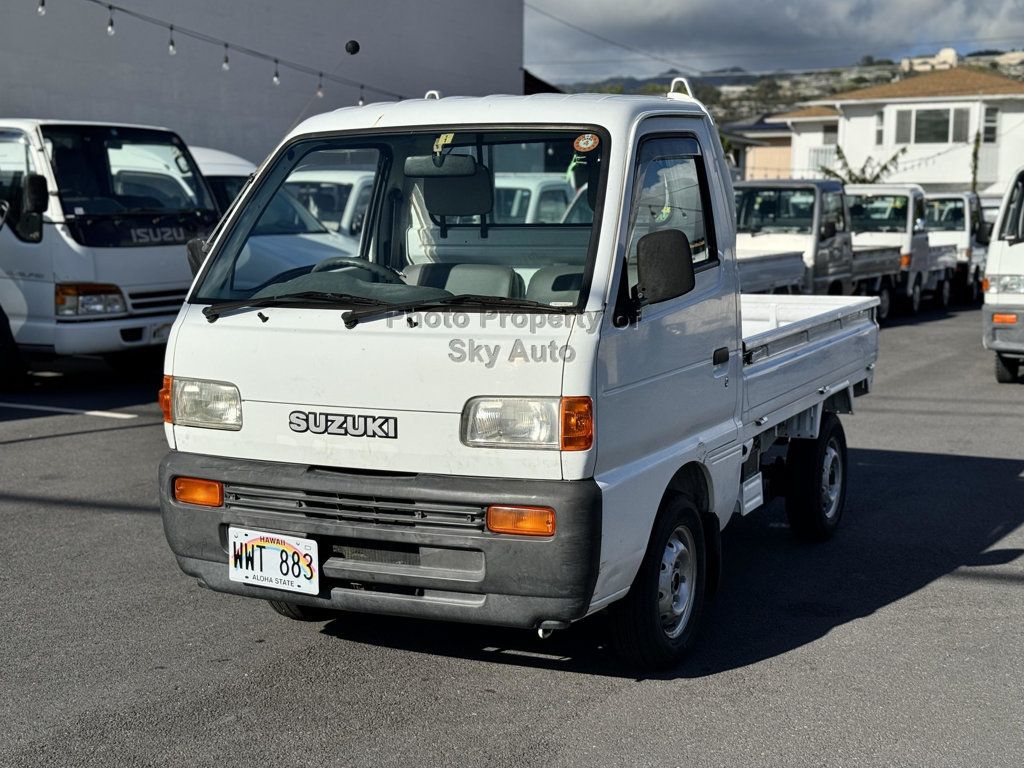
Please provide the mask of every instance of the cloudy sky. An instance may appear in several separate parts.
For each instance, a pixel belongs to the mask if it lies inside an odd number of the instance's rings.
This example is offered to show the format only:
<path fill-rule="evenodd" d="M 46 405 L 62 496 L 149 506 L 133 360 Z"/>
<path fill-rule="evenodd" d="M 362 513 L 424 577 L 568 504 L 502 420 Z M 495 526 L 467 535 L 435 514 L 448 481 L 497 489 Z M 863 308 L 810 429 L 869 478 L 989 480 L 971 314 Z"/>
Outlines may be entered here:
<path fill-rule="evenodd" d="M 1024 47 L 1024 0 L 736 0 L 527 0 L 525 11 L 525 65 L 536 74 L 553 82 L 575 82 L 622 74 L 641 76 L 659 73 L 671 67 L 702 71 L 739 66 L 754 72 L 853 64 L 864 55 L 894 58 L 910 54 L 930 53 L 947 44 L 963 53 L 984 48 L 1010 49 Z M 637 53 L 600 40 L 570 25 L 641 52 Z"/>

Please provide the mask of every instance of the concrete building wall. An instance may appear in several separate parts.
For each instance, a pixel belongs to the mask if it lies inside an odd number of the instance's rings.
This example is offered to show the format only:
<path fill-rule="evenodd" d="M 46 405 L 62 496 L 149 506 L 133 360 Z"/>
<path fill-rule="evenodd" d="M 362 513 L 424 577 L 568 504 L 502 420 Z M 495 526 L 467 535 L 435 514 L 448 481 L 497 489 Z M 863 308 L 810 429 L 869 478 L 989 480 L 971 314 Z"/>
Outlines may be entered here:
<path fill-rule="evenodd" d="M 281 67 L 281 85 L 272 84 L 273 64 L 230 51 L 230 71 L 222 71 L 223 48 L 176 34 L 177 55 L 168 54 L 168 31 L 114 12 L 116 35 L 106 35 L 107 9 L 81 0 L 48 0 L 44 17 L 37 14 L 35 1 L 3 2 L 0 11 L 0 116 L 58 118 L 155 124 L 177 130 L 188 143 L 216 147 L 259 162 L 295 123 L 310 115 L 357 103 L 360 89 L 326 81 L 324 99 L 316 98 L 316 77 Z M 523 0 L 433 0 L 423 3 L 400 0 L 288 0 L 220 0 L 214 4 L 205 0 L 123 0 L 124 7 L 367 85 L 366 102 L 391 99 L 369 89 L 372 84 L 407 97 L 421 97 L 427 89 L 439 89 L 446 95 L 482 95 L 492 93 L 522 93 Z M 344 44 L 357 38 L 363 49 L 356 57 L 345 53 Z"/>

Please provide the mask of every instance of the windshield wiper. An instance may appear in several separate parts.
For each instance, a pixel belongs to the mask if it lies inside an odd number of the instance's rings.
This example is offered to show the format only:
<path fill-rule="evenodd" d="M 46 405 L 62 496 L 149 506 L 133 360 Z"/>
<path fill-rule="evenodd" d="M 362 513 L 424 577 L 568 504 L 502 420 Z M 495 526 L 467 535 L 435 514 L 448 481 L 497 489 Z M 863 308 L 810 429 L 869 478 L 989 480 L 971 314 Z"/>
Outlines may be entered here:
<path fill-rule="evenodd" d="M 333 303 L 343 303 L 378 307 L 384 303 L 377 300 L 345 293 L 313 291 L 304 291 L 293 293 L 281 294 L 259 298 L 220 302 L 212 304 L 203 308 L 202 312 L 209 322 L 213 323 L 225 312 L 243 308 L 254 308 L 288 304 L 294 302 Z"/>
<path fill-rule="evenodd" d="M 387 304 L 365 309 L 348 311 L 341 315 L 346 328 L 353 329 L 360 321 L 393 313 L 404 313 L 423 310 L 438 309 L 454 306 L 516 308 L 549 313 L 561 313 L 565 307 L 554 307 L 548 304 L 527 299 L 469 294 L 462 294 L 438 299 L 417 300 L 403 303 Z"/>

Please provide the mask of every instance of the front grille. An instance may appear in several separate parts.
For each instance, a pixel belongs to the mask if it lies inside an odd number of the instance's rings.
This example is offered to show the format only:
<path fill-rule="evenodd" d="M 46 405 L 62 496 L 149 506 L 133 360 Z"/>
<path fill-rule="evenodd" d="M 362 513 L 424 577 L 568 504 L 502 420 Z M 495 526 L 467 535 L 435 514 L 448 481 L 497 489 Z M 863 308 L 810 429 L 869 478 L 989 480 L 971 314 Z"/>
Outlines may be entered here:
<path fill-rule="evenodd" d="M 143 291 L 129 292 L 128 296 L 133 314 L 158 314 L 175 313 L 179 310 L 185 299 L 187 291 L 183 289 L 176 289 L 172 290 L 152 291 Z"/>
<path fill-rule="evenodd" d="M 224 484 L 224 505 L 229 509 L 245 511 L 275 511 L 299 513 L 311 517 L 402 526 L 421 526 L 463 529 L 482 531 L 485 526 L 485 510 L 483 506 L 419 501 L 392 498 L 359 496 L 331 492 L 259 487 L 246 485 Z"/>

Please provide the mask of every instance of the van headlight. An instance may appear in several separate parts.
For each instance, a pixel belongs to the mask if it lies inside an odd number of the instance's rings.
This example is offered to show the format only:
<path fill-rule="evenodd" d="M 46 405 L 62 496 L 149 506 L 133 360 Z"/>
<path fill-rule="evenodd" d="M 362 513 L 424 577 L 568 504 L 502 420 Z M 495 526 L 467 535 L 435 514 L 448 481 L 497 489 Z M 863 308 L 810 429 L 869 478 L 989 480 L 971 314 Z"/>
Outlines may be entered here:
<path fill-rule="evenodd" d="M 590 397 L 476 397 L 467 402 L 462 414 L 461 437 L 463 444 L 472 447 L 492 447 L 575 451 L 590 449 L 593 439 L 593 407 Z"/>
<path fill-rule="evenodd" d="M 990 292 L 1024 294 L 1024 275 L 1003 275 L 999 276 L 989 276 Z"/>
<path fill-rule="evenodd" d="M 240 430 L 242 426 L 242 415 L 240 395 L 237 387 L 229 383 L 209 381 L 174 376 L 171 383 L 172 422 L 177 425 L 226 430 Z"/>

